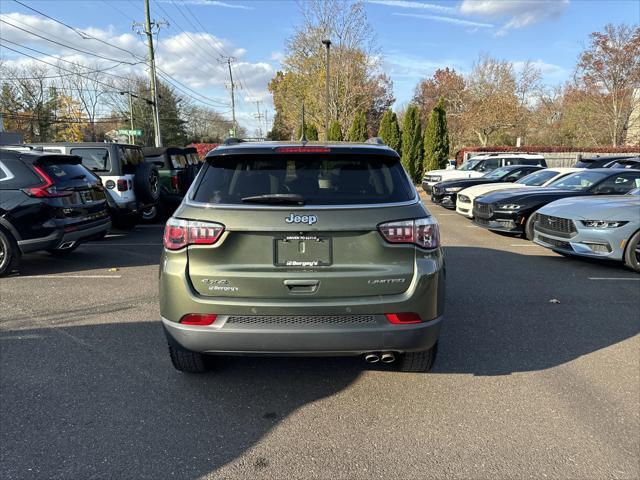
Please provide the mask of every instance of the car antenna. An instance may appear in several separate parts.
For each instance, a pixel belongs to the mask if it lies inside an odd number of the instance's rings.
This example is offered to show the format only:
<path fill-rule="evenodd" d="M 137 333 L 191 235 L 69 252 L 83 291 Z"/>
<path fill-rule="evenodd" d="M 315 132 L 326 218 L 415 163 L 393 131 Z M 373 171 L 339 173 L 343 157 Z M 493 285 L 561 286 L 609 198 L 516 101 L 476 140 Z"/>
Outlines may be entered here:
<path fill-rule="evenodd" d="M 304 144 L 308 143 L 308 139 L 306 138 L 305 125 L 305 109 L 304 102 L 302 102 L 301 119 L 301 133 L 300 142 Z"/>

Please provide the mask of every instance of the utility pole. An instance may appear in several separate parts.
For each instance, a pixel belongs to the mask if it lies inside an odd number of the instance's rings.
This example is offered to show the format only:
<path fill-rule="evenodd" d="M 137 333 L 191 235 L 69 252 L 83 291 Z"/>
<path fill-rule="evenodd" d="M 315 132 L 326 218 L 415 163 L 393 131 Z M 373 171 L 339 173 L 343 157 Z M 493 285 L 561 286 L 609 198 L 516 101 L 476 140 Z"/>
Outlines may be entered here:
<path fill-rule="evenodd" d="M 325 118 L 325 140 L 328 141 L 329 133 L 329 115 L 330 93 L 330 47 L 332 43 L 330 39 L 325 39 L 321 41 L 326 47 L 326 74 L 325 85 L 326 93 Z"/>
<path fill-rule="evenodd" d="M 132 95 L 130 91 L 127 92 L 128 98 L 130 114 L 130 127 L 129 140 L 130 144 L 136 145 L 135 144 L 135 138 L 133 134 L 134 127 L 133 110 Z"/>
<path fill-rule="evenodd" d="M 141 26 L 144 28 L 143 32 L 147 38 L 149 69 L 152 104 L 151 102 L 155 139 L 155 147 L 162 147 L 162 141 L 160 127 L 157 81 L 153 40 L 153 34 L 152 27 L 159 29 L 162 25 L 168 24 L 165 22 L 151 21 L 150 14 L 149 0 L 144 0 L 145 8 L 145 19 L 144 24 L 134 23 L 134 26 Z"/>
<path fill-rule="evenodd" d="M 265 109 L 265 115 L 264 113 L 265 119 L 265 137 L 268 135 L 269 131 L 268 115 L 268 111 L 269 110 Z"/>
<path fill-rule="evenodd" d="M 231 63 L 235 61 L 235 57 L 226 57 L 226 62 L 228 66 L 230 81 L 231 104 L 232 106 L 232 136 L 235 137 L 237 136 L 237 127 L 235 111 L 235 84 L 233 80 L 233 75 L 231 65 Z"/>
<path fill-rule="evenodd" d="M 254 115 L 255 119 L 256 117 L 258 121 L 259 137 L 263 138 L 262 128 L 261 123 L 262 118 L 264 118 L 264 115 L 260 113 L 260 101 L 256 101 L 257 110 L 257 114 Z"/>

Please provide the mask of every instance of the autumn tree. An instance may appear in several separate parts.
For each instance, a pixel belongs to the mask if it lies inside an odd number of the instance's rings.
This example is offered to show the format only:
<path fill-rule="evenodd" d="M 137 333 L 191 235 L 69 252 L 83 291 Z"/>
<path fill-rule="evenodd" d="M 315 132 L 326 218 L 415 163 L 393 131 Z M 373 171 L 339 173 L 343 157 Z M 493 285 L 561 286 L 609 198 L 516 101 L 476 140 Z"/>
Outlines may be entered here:
<path fill-rule="evenodd" d="M 633 100 L 634 89 L 640 88 L 640 27 L 636 26 L 607 24 L 602 32 L 592 32 L 588 46 L 580 55 L 576 71 L 576 83 L 589 93 L 589 100 L 600 114 L 603 126 L 607 129 L 611 145 L 616 146 L 623 144 L 634 109 L 639 108 Z"/>
<path fill-rule="evenodd" d="M 449 154 L 449 140 L 447 128 L 447 119 L 444 104 L 444 98 L 441 97 L 436 105 L 433 109 L 426 128 L 424 132 L 424 157 L 426 170 L 435 170 L 446 166 Z"/>
<path fill-rule="evenodd" d="M 397 152 L 400 152 L 401 140 L 401 134 L 396 113 L 388 109 L 384 114 L 381 120 L 378 135 L 388 146 Z"/>
<path fill-rule="evenodd" d="M 364 112 L 359 111 L 355 113 L 352 122 L 348 132 L 348 140 L 351 142 L 362 142 L 366 141 L 368 137 L 367 132 L 366 120 Z"/>
<path fill-rule="evenodd" d="M 402 133 L 402 164 L 412 180 L 417 184 L 421 179 L 423 168 L 423 151 L 422 132 L 420 118 L 420 111 L 418 107 L 412 104 L 407 109 L 404 115 Z"/>
<path fill-rule="evenodd" d="M 333 141 L 343 141 L 342 128 L 338 120 L 334 120 L 329 124 L 328 140 Z"/>

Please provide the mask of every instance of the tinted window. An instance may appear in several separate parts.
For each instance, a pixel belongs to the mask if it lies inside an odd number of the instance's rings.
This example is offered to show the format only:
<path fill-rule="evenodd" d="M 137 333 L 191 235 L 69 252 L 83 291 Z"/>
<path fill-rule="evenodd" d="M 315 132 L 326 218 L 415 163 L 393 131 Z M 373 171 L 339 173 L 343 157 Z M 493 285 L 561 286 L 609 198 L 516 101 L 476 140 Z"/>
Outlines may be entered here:
<path fill-rule="evenodd" d="M 477 165 L 482 161 L 480 160 L 475 160 L 471 159 L 463 163 L 459 169 L 459 170 L 466 171 L 474 170 Z"/>
<path fill-rule="evenodd" d="M 302 196 L 306 204 L 314 205 L 373 204 L 408 201 L 414 198 L 414 190 L 398 160 L 391 157 L 366 157 L 351 155 L 292 155 L 283 156 L 265 155 L 218 157 L 211 160 L 194 195 L 195 201 L 219 204 L 241 204 L 243 198 L 260 195 L 279 194 L 292 194 Z"/>
<path fill-rule="evenodd" d="M 638 187 L 640 183 L 640 171 L 635 174 L 621 174 L 612 176 L 605 180 L 594 189 L 594 193 L 603 194 L 624 194 Z"/>
<path fill-rule="evenodd" d="M 491 172 L 484 175 L 485 178 L 496 179 L 502 178 L 504 176 L 511 172 L 511 169 L 505 168 L 498 168 L 496 169 Z"/>
<path fill-rule="evenodd" d="M 159 168 L 163 168 L 165 164 L 165 159 L 164 155 L 160 155 L 158 156 L 145 156 L 144 158 L 146 163 L 152 163 L 158 167 Z"/>
<path fill-rule="evenodd" d="M 69 152 L 73 155 L 79 155 L 82 159 L 82 164 L 88 169 L 95 172 L 109 172 L 111 169 L 111 162 L 108 148 L 72 148 Z"/>
<path fill-rule="evenodd" d="M 610 168 L 619 169 L 640 169 L 640 160 L 638 161 L 624 161 L 616 162 L 610 166 Z"/>
<path fill-rule="evenodd" d="M 517 181 L 516 183 L 525 185 L 530 186 L 538 186 L 542 185 L 557 175 L 558 175 L 558 171 L 548 170 L 540 170 L 542 171 L 537 171 L 526 176 Z"/>
<path fill-rule="evenodd" d="M 503 178 L 503 181 L 510 182 L 514 182 L 525 176 L 531 172 L 532 171 L 531 167 L 526 169 L 519 169 L 510 173 Z"/>
<path fill-rule="evenodd" d="M 45 160 L 38 161 L 39 165 L 54 183 L 58 187 L 63 186 L 76 185 L 80 184 L 85 185 L 88 183 L 96 183 L 96 179 L 82 164 L 68 163 L 59 163 L 59 161 L 52 162 Z"/>
<path fill-rule="evenodd" d="M 501 166 L 501 159 L 497 159 L 496 158 L 492 159 L 488 159 L 483 161 L 481 165 L 478 166 L 477 170 L 487 172 L 492 171 L 500 166 Z"/>
<path fill-rule="evenodd" d="M 1 162 L 0 163 L 0 181 L 7 179 L 10 175 L 10 172 L 8 168 Z"/>
<path fill-rule="evenodd" d="M 187 165 L 187 161 L 185 156 L 183 155 L 177 155 L 175 154 L 170 156 L 173 168 L 183 168 Z"/>
<path fill-rule="evenodd" d="M 584 171 L 586 172 L 580 172 L 569 175 L 551 183 L 549 186 L 556 188 L 562 188 L 576 190 L 586 190 L 606 177 L 607 175 L 603 173 Z"/>

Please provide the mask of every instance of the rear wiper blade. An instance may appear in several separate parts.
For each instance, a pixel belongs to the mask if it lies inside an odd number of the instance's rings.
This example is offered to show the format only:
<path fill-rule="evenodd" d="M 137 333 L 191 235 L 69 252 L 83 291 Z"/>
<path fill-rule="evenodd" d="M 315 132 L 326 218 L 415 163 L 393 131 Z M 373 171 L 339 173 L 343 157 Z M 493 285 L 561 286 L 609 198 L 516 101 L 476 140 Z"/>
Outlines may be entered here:
<path fill-rule="evenodd" d="M 74 176 L 69 179 L 73 180 L 77 180 L 86 178 L 86 175 L 83 174 L 81 175 Z"/>
<path fill-rule="evenodd" d="M 293 204 L 302 205 L 305 203 L 305 199 L 301 195 L 295 194 L 266 194 L 264 195 L 250 196 L 242 198 L 241 201 L 247 203 L 254 203 L 277 204 Z"/>

